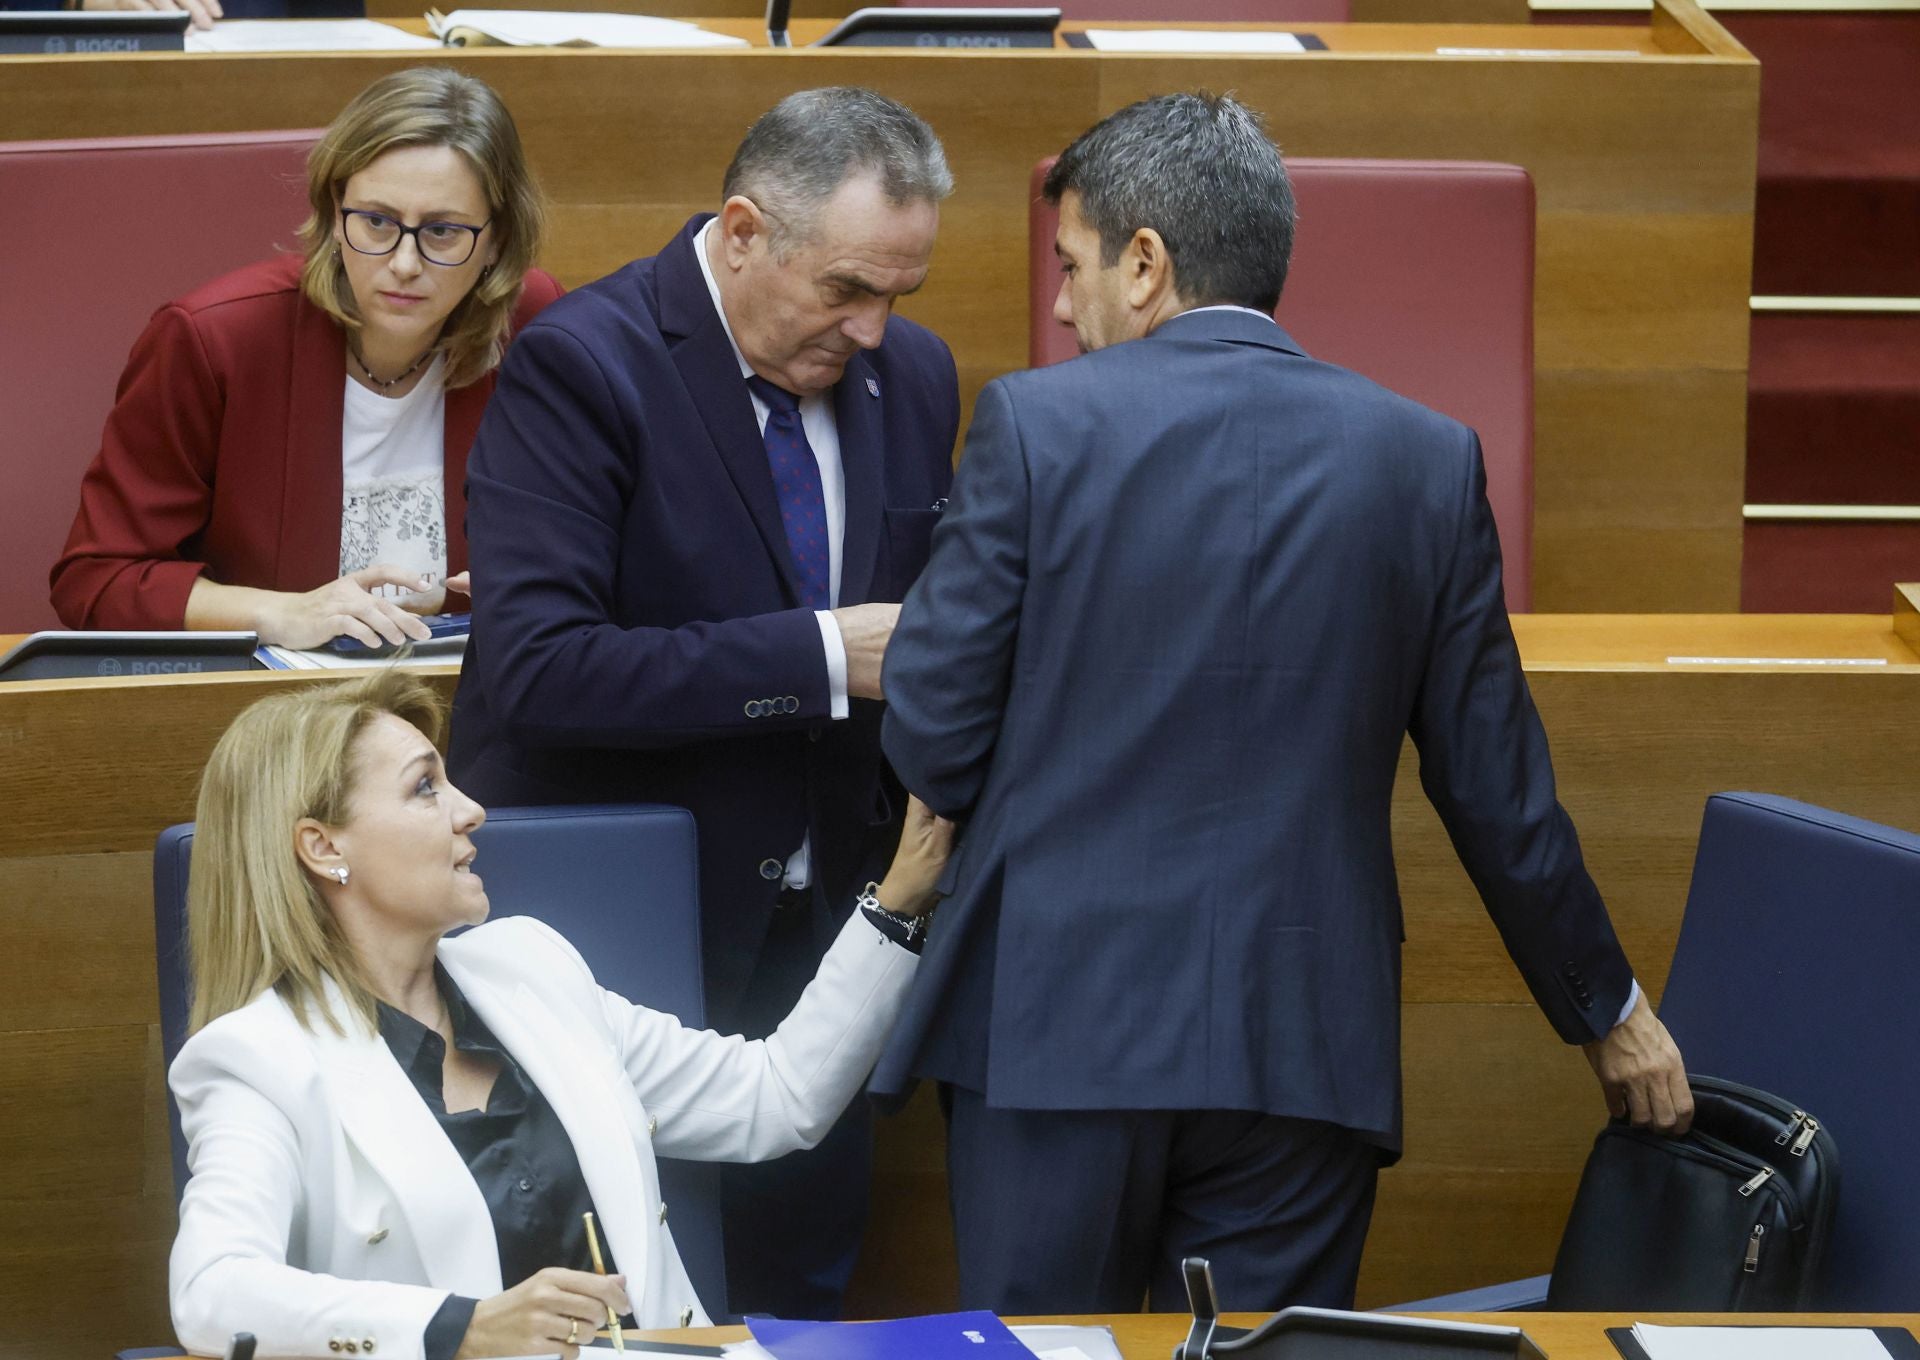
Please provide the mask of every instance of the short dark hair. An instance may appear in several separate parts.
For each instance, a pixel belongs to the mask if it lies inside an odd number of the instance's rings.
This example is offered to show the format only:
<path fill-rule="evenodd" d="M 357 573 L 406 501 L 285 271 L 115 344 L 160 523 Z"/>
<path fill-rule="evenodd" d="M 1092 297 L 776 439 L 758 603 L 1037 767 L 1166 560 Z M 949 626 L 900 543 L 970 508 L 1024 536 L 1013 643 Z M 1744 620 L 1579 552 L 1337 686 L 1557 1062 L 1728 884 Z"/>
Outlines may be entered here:
<path fill-rule="evenodd" d="M 942 145 L 930 127 L 907 107 L 868 88 L 842 86 L 804 90 L 788 96 L 755 121 L 733 157 L 723 180 L 723 200 L 738 194 L 750 198 L 772 218 L 772 236 L 777 247 L 789 233 L 803 236 L 810 230 L 816 211 L 854 173 L 874 173 L 889 201 L 897 206 L 919 200 L 938 202 L 951 192 L 953 183 Z"/>
<path fill-rule="evenodd" d="M 1297 217 L 1292 190 L 1280 153 L 1266 135 L 1262 116 L 1231 97 L 1201 93 L 1158 96 L 1124 107 L 1079 136 L 1058 158 L 1043 184 L 1046 200 L 1057 205 L 1068 190 L 1079 195 L 1079 212 L 1100 237 L 1103 267 L 1111 267 L 1138 230 L 1152 228 L 1166 244 L 1180 296 L 1192 305 L 1236 304 L 1270 312 L 1277 304 L 1287 273 Z"/>

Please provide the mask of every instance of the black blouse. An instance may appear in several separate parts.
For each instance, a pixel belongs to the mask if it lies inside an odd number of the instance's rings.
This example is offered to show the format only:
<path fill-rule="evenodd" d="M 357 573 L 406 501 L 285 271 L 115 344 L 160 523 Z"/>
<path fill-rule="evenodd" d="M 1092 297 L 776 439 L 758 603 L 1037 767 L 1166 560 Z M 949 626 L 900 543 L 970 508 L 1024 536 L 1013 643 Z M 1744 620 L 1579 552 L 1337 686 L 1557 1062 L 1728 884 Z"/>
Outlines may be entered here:
<path fill-rule="evenodd" d="M 449 1011 L 456 1049 L 497 1061 L 500 1070 L 485 1108 L 448 1113 L 443 1092 L 444 1041 L 440 1034 L 382 1002 L 377 1007 L 381 1036 L 472 1173 L 487 1205 L 498 1242 L 503 1288 L 511 1288 L 546 1266 L 593 1271 L 582 1215 L 594 1207 L 570 1138 L 546 1098 L 468 1004 L 449 974 L 436 962 L 435 978 Z M 424 1337 L 427 1360 L 451 1360 L 465 1336 L 477 1300 L 451 1295 L 429 1324 Z M 600 1244 L 609 1274 L 618 1270 L 603 1230 Z"/>

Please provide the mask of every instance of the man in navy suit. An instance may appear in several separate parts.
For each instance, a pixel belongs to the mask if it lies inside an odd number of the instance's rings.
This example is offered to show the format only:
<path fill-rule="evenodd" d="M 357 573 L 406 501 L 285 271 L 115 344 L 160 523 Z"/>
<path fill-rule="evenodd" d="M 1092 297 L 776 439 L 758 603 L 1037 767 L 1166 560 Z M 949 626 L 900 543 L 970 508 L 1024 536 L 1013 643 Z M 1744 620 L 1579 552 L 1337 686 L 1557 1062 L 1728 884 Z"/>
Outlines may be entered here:
<path fill-rule="evenodd" d="M 949 483 L 959 413 L 955 364 L 941 340 L 890 311 L 926 278 L 949 174 L 938 138 L 909 109 L 866 90 L 839 88 L 791 95 L 754 124 L 726 173 L 720 214 L 695 216 L 664 249 L 560 300 L 515 339 L 469 461 L 467 524 L 475 578 L 475 624 L 454 708 L 449 768 L 474 797 L 502 804 L 646 800 L 689 807 L 697 816 L 708 1015 L 716 1027 L 758 1037 L 789 1011 L 862 885 L 882 871 L 904 802 L 879 753 L 879 665 L 904 593 L 920 572 Z M 835 1316 L 864 1224 L 870 1154 L 868 1114 L 862 1101 L 816 1151 L 726 1173 L 729 1307 L 804 1317 Z"/>
<path fill-rule="evenodd" d="M 1476 436 L 1465 427 L 1306 355 L 1272 320 L 1292 243 L 1293 203 L 1284 168 L 1255 115 L 1232 100 L 1182 94 L 1116 112 L 1066 149 L 1045 186 L 1059 207 L 1060 319 L 1076 326 L 1084 357 L 989 383 L 979 399 L 952 501 L 886 656 L 884 746 L 902 780 L 941 814 L 970 819 L 907 1011 L 872 1085 L 887 1094 L 922 1076 L 944 1082 L 962 1304 L 1019 1314 L 1182 1308 L 1181 1257 L 1209 1256 L 1225 1307 L 1351 1306 L 1378 1167 L 1400 1149 L 1400 909 L 1390 839 L 1391 794 L 1404 735 L 1419 746 L 1423 784 L 1540 1006 L 1565 1040 L 1586 1045 L 1614 1109 L 1668 1130 L 1685 1126 L 1692 1108 L 1678 1052 L 1639 994 L 1563 809 L 1502 603 L 1501 565 Z"/>

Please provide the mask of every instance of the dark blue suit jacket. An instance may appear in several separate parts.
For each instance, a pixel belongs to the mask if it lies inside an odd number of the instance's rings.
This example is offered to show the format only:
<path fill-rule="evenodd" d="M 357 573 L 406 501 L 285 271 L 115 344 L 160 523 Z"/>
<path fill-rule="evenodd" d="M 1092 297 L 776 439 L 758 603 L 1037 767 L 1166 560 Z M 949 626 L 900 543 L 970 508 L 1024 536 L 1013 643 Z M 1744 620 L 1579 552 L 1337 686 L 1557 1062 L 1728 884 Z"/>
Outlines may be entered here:
<path fill-rule="evenodd" d="M 940 812 L 970 818 L 909 1008 L 874 1080 L 877 1092 L 902 1091 L 916 1074 L 961 1082 L 1005 1108 L 1239 1108 L 1331 1121 L 1398 1148 L 1401 912 L 1390 835 L 1391 795 L 1404 735 L 1418 743 L 1423 784 L 1536 998 L 1567 1041 L 1604 1035 L 1629 995 L 1631 975 L 1562 807 L 1503 604 L 1499 553 L 1476 436 L 1463 426 L 1305 354 L 1272 322 L 1242 311 L 1180 315 L 1147 338 L 991 383 L 979 399 L 951 505 L 885 658 L 885 748 L 901 778 Z"/>
<path fill-rule="evenodd" d="M 781 884 L 761 866 L 786 859 L 811 832 L 817 876 L 834 904 L 844 906 L 891 849 L 886 828 L 899 810 L 883 791 L 878 704 L 854 700 L 849 720 L 832 722 L 823 645 L 814 612 L 802 606 L 767 459 L 746 386 L 692 250 L 699 215 L 660 253 L 568 295 L 516 336 L 468 462 L 468 526 L 475 622 L 455 702 L 449 758 L 452 777 L 480 800 L 509 804 L 638 800 L 688 806 L 697 818 L 709 1008 L 724 1018 L 748 976 Z M 925 563 L 937 504 L 949 489 L 958 411 L 956 370 L 947 346 L 923 328 L 894 317 L 879 348 L 853 358 L 833 396 L 845 475 L 846 511 L 840 604 L 900 600 Z"/>

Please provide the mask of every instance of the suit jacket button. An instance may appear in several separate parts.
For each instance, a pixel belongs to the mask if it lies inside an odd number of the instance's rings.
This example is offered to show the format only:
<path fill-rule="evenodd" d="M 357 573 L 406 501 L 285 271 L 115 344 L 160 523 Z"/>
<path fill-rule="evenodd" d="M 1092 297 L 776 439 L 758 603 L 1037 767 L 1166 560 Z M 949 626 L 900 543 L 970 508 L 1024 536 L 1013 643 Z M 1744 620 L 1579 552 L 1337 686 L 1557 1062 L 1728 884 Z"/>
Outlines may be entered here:
<path fill-rule="evenodd" d="M 383 1227 L 368 1236 L 367 1241 L 367 1245 L 377 1245 L 386 1239 L 389 1234 L 389 1230 Z"/>
<path fill-rule="evenodd" d="M 329 1348 L 335 1353 L 343 1351 L 343 1343 L 341 1339 L 336 1337 L 329 1340 Z"/>
<path fill-rule="evenodd" d="M 799 702 L 796 696 L 789 695 L 784 698 L 784 712 L 791 714 L 797 712 L 799 706 Z"/>
<path fill-rule="evenodd" d="M 358 1354 L 359 1348 L 357 1343 L 352 1340 L 346 1340 L 343 1347 L 346 1353 L 351 1355 Z"/>
<path fill-rule="evenodd" d="M 667 1204 L 663 1201 L 660 1205 L 658 1210 L 657 1219 L 660 1224 L 665 1224 L 668 1217 L 668 1209 Z"/>
<path fill-rule="evenodd" d="M 785 867 L 781 861 L 773 858 L 767 858 L 760 863 L 759 871 L 762 878 L 769 881 L 777 880 L 784 875 Z"/>
<path fill-rule="evenodd" d="M 679 1315 L 678 1326 L 683 1329 L 690 1326 L 693 1316 L 693 1306 L 689 1304 L 683 1307 Z"/>
<path fill-rule="evenodd" d="M 750 700 L 743 705 L 744 714 L 749 718 L 756 718 L 760 716 L 758 705 L 758 701 Z"/>
<path fill-rule="evenodd" d="M 647 1132 L 650 1139 L 656 1135 L 659 1121 L 657 1115 L 649 1117 Z"/>
<path fill-rule="evenodd" d="M 369 1337 L 362 1340 L 361 1344 L 362 1352 L 369 1355 L 373 1354 L 375 1350 L 375 1344 L 374 1339 Z"/>

